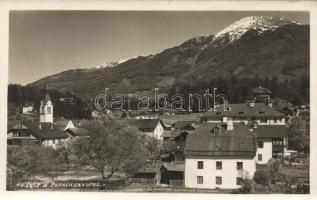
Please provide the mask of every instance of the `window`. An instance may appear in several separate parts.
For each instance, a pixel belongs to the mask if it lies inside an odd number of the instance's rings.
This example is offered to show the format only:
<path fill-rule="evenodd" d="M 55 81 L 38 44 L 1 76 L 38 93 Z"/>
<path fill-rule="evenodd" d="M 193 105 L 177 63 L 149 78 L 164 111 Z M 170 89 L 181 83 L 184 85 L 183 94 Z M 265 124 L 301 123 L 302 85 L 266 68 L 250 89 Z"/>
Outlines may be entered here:
<path fill-rule="evenodd" d="M 242 185 L 243 179 L 241 177 L 237 177 L 236 180 L 236 185 Z"/>
<path fill-rule="evenodd" d="M 262 161 L 262 154 L 258 154 L 258 161 Z"/>
<path fill-rule="evenodd" d="M 283 145 L 283 139 L 274 138 L 272 139 L 273 145 Z"/>
<path fill-rule="evenodd" d="M 218 161 L 216 163 L 216 169 L 218 170 L 222 170 L 222 162 Z"/>
<path fill-rule="evenodd" d="M 198 169 L 203 169 L 203 161 L 198 161 L 197 165 L 198 164 L 197 168 L 198 166 Z"/>
<path fill-rule="evenodd" d="M 237 170 L 243 170 L 243 162 L 237 162 Z"/>
<path fill-rule="evenodd" d="M 197 184 L 203 184 L 203 176 L 197 176 Z"/>
<path fill-rule="evenodd" d="M 263 143 L 264 145 L 263 141 L 258 141 L 258 148 L 263 148 Z"/>
<path fill-rule="evenodd" d="M 267 123 L 267 119 L 261 119 L 260 122 L 263 123 Z"/>
<path fill-rule="evenodd" d="M 276 118 L 274 118 L 274 123 L 277 123 L 278 121 L 278 119 Z"/>
<path fill-rule="evenodd" d="M 217 176 L 216 179 L 216 183 L 217 185 L 221 185 L 222 183 L 222 177 Z"/>
<path fill-rule="evenodd" d="M 50 114 L 51 114 L 51 107 L 47 107 L 47 113 Z"/>

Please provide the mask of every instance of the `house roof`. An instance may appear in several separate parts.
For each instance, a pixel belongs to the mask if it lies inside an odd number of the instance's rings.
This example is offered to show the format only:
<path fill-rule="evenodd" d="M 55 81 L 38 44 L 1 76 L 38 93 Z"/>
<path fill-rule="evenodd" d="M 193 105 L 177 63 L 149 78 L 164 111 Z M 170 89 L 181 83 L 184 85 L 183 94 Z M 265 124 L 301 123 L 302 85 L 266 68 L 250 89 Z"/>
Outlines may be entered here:
<path fill-rule="evenodd" d="M 122 120 L 117 120 L 124 124 L 126 123 L 131 126 L 136 127 L 141 131 L 144 132 L 153 132 L 156 127 L 157 127 L 158 123 L 161 123 L 163 127 L 163 124 L 160 119 L 126 119 Z"/>
<path fill-rule="evenodd" d="M 169 130 L 164 130 L 163 135 L 162 133 L 163 138 L 173 138 L 177 135 L 175 131 Z"/>
<path fill-rule="evenodd" d="M 257 137 L 266 138 L 287 138 L 289 134 L 289 129 L 284 125 L 265 125 L 263 126 L 259 126 L 253 130 Z"/>
<path fill-rule="evenodd" d="M 70 121 L 72 120 L 68 120 L 64 118 L 57 118 L 59 119 L 54 119 L 54 125 L 60 127 L 66 127 L 69 122 Z"/>
<path fill-rule="evenodd" d="M 69 136 L 65 133 L 59 128 L 55 126 L 50 123 L 40 123 L 39 121 L 27 120 L 22 122 L 25 126 L 29 128 L 35 137 L 39 139 L 51 139 L 66 138 Z"/>
<path fill-rule="evenodd" d="M 247 126 L 241 123 L 237 124 L 234 124 L 234 130 L 227 130 L 225 129 L 221 130 L 223 134 L 216 136 L 211 133 L 215 127 L 223 126 L 223 124 L 217 123 L 211 123 L 209 124 L 203 124 L 192 133 L 187 136 L 184 152 L 185 156 L 254 156 L 256 151 L 255 137 L 253 133 L 249 130 Z"/>
<path fill-rule="evenodd" d="M 178 121 L 173 125 L 174 127 L 174 128 L 178 129 L 182 129 L 189 126 L 193 126 L 191 125 L 197 121 Z"/>
<path fill-rule="evenodd" d="M 255 103 L 254 107 L 249 106 L 251 105 L 245 104 L 229 104 L 230 109 L 228 110 L 224 110 L 223 104 L 216 107 L 216 110 L 210 111 L 205 112 L 203 117 L 201 118 L 219 120 L 223 117 L 254 117 L 258 118 L 277 117 L 282 117 L 285 115 L 284 114 L 277 111 L 264 103 Z"/>
<path fill-rule="evenodd" d="M 12 127 L 11 126 L 11 130 L 28 130 L 28 126 L 27 128 L 20 120 L 17 124 Z"/>
<path fill-rule="evenodd" d="M 68 133 L 69 133 L 73 136 L 75 137 L 76 136 L 84 136 L 89 134 L 89 133 L 86 129 L 82 128 L 68 128 L 68 129 L 64 131 Z"/>
<path fill-rule="evenodd" d="M 180 131 L 182 132 L 178 132 L 176 136 L 172 139 L 174 141 L 181 137 L 182 136 L 188 137 L 186 136 L 194 131 Z"/>

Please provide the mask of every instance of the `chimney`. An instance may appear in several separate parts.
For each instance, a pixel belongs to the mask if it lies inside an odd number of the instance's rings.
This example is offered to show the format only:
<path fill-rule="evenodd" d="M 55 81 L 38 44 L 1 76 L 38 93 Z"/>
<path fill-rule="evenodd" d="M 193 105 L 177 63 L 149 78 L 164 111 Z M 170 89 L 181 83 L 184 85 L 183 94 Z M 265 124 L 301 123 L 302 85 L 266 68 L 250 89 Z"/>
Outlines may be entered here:
<path fill-rule="evenodd" d="M 233 122 L 231 118 L 228 118 L 227 121 L 227 130 L 233 130 L 234 129 Z"/>
<path fill-rule="evenodd" d="M 266 105 L 272 108 L 273 106 L 273 101 L 269 99 L 266 99 Z"/>

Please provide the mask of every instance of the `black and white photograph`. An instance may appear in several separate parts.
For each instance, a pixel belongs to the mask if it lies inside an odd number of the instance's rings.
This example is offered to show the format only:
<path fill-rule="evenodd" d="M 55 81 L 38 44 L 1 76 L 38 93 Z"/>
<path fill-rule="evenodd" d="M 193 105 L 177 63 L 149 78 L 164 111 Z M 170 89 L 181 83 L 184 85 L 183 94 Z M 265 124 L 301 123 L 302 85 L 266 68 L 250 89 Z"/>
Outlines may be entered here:
<path fill-rule="evenodd" d="M 167 193 L 171 196 L 176 193 L 220 194 L 304 194 L 308 196 L 311 192 L 311 142 L 310 138 L 311 82 L 311 14 L 309 10 L 111 10 L 22 10 L 9 10 L 8 17 L 8 75 L 6 108 L 6 145 L 6 190 L 17 192 L 83 192 Z"/>

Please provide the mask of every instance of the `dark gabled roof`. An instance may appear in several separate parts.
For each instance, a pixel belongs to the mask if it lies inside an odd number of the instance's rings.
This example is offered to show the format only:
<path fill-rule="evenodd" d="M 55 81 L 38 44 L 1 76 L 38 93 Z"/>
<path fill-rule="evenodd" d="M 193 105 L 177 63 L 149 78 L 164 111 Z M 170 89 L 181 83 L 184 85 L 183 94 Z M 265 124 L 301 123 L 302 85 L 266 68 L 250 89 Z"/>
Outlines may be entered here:
<path fill-rule="evenodd" d="M 287 138 L 289 134 L 289 129 L 284 125 L 262 125 L 264 126 L 259 126 L 253 130 L 257 137 L 266 138 Z"/>
<path fill-rule="evenodd" d="M 65 132 L 70 134 L 74 137 L 79 136 L 84 136 L 89 135 L 89 133 L 86 129 L 82 128 L 67 128 L 69 129 L 65 130 Z"/>
<path fill-rule="evenodd" d="M 64 118 L 57 118 L 59 119 L 54 119 L 54 126 L 62 127 L 65 128 L 69 122 L 71 120 L 68 120 Z"/>
<path fill-rule="evenodd" d="M 180 131 L 182 132 L 178 132 L 176 136 L 172 139 L 173 141 L 178 140 L 181 136 L 185 136 L 185 138 L 186 138 L 188 134 L 192 133 L 194 131 Z"/>
<path fill-rule="evenodd" d="M 51 139 L 66 138 L 69 136 L 65 133 L 59 128 L 55 126 L 54 126 L 50 123 L 41 123 L 37 121 L 29 120 L 22 122 L 26 127 L 28 127 L 36 138 L 45 140 L 46 139 Z"/>
<path fill-rule="evenodd" d="M 153 132 L 156 127 L 157 127 L 158 123 L 161 123 L 164 128 L 163 124 L 160 119 L 127 119 L 125 120 L 119 120 L 118 119 L 119 123 L 127 124 L 134 127 L 137 127 L 140 131 L 145 132 Z"/>
<path fill-rule="evenodd" d="M 211 131 L 216 127 L 222 126 L 224 124 L 211 123 L 209 124 L 203 124 L 197 128 L 194 132 L 188 135 L 186 141 L 184 154 L 187 156 L 254 156 L 256 151 L 256 146 L 255 142 L 256 140 L 254 135 L 247 126 L 241 123 L 237 124 L 234 124 L 234 130 L 221 130 L 225 133 L 218 136 L 214 136 Z"/>
<path fill-rule="evenodd" d="M 11 126 L 11 130 L 28 130 L 28 126 L 27 128 L 20 120 L 17 124 L 12 127 Z"/>
<path fill-rule="evenodd" d="M 255 103 L 254 107 L 249 106 L 251 105 L 245 104 L 229 104 L 230 109 L 228 110 L 224 110 L 223 105 L 223 104 L 216 107 L 216 110 L 210 111 L 205 112 L 203 117 L 201 118 L 219 120 L 223 117 L 254 117 L 258 118 L 277 117 L 282 117 L 285 115 L 272 108 L 264 103 Z"/>
<path fill-rule="evenodd" d="M 261 86 L 255 88 L 253 88 L 252 91 L 253 94 L 271 94 L 271 91 L 268 89 Z"/>
<path fill-rule="evenodd" d="M 175 131 L 169 130 L 164 130 L 163 135 L 162 133 L 163 138 L 173 138 L 177 135 Z"/>
<path fill-rule="evenodd" d="M 173 124 L 174 128 L 179 129 L 184 129 L 182 128 L 193 126 L 191 125 L 197 122 L 195 121 L 177 121 L 177 122 Z"/>

